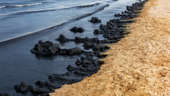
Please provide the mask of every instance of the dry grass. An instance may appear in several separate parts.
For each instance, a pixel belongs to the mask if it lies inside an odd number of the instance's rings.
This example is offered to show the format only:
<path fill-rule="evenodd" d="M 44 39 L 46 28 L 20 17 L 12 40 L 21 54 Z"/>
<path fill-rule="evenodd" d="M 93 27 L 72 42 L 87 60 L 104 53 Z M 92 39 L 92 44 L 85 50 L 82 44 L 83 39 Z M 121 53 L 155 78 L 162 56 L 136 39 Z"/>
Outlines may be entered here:
<path fill-rule="evenodd" d="M 128 29 L 130 33 L 127 37 L 123 39 L 118 43 L 111 46 L 111 50 L 105 53 L 109 55 L 104 61 L 107 62 L 101 68 L 99 72 L 90 77 L 86 78 L 82 81 L 78 83 L 70 85 L 65 85 L 60 89 L 56 90 L 56 92 L 51 94 L 51 96 L 170 96 L 170 13 L 168 9 L 170 9 L 170 4 L 169 0 L 149 0 L 144 9 L 138 18 L 136 18 L 137 22 L 129 25 Z"/>

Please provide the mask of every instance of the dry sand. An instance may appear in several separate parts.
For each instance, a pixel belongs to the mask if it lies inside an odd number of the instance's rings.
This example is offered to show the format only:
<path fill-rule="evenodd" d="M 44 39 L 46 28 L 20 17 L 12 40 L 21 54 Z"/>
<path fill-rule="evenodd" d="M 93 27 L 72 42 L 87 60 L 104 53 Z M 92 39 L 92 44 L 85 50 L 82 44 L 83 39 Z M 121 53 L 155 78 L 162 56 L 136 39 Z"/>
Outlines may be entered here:
<path fill-rule="evenodd" d="M 136 18 L 136 22 L 128 26 L 128 30 L 131 32 L 128 36 L 116 44 L 111 45 L 111 50 L 105 53 L 109 55 L 109 56 L 103 60 L 107 63 L 100 68 L 99 72 L 90 77 L 85 78 L 83 81 L 70 85 L 64 85 L 61 89 L 57 89 L 56 92 L 51 94 L 51 96 L 170 96 L 170 0 L 149 0 L 146 4 L 142 12 L 138 18 Z"/>

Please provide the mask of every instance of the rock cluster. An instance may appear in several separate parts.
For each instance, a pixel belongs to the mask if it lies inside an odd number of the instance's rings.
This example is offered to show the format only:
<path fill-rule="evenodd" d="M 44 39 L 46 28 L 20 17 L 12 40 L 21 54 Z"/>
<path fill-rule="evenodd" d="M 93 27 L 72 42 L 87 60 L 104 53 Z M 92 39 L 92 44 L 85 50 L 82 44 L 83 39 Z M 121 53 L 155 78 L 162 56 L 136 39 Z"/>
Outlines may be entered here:
<path fill-rule="evenodd" d="M 33 53 L 39 56 L 44 56 L 44 57 L 48 56 L 63 55 L 71 56 L 75 55 L 79 55 L 83 53 L 84 51 L 82 49 L 78 48 L 65 49 L 61 49 L 57 43 L 54 43 L 50 41 L 42 42 L 44 41 L 39 41 L 34 47 L 31 51 Z"/>

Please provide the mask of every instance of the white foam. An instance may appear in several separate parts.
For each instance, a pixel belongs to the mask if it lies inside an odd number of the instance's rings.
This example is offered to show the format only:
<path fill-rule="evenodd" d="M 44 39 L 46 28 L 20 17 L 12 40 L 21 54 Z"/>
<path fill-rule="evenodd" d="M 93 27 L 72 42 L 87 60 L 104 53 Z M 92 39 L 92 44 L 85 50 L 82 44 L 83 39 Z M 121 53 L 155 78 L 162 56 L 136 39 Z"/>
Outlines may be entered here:
<path fill-rule="evenodd" d="M 0 9 L 6 7 L 4 6 L 0 6 Z"/>
<path fill-rule="evenodd" d="M 21 4 L 16 5 L 12 5 L 15 7 L 23 7 L 30 6 L 41 5 L 43 3 L 34 3 L 32 4 L 23 4 L 19 5 Z"/>

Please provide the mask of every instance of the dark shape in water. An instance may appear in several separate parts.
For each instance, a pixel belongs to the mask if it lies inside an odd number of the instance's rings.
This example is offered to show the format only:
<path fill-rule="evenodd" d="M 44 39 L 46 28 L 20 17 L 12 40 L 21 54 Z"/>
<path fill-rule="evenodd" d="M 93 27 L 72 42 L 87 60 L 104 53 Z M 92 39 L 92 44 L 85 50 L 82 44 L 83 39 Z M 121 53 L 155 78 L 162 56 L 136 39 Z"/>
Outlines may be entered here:
<path fill-rule="evenodd" d="M 50 96 L 47 94 L 54 91 L 52 91 L 48 90 L 50 89 L 44 88 L 34 88 L 30 91 L 33 95 L 42 96 L 40 95 L 46 96 Z"/>
<path fill-rule="evenodd" d="M 62 34 L 56 39 L 56 40 L 60 42 L 61 44 L 65 43 L 69 41 L 71 41 L 71 40 L 67 38 Z"/>
<path fill-rule="evenodd" d="M 57 53 L 60 55 L 70 56 L 79 55 L 83 53 L 84 51 L 82 49 L 78 48 L 73 48 L 69 49 L 62 49 Z"/>
<path fill-rule="evenodd" d="M 25 94 L 32 90 L 33 88 L 34 87 L 30 86 L 24 82 L 22 82 L 18 85 L 15 85 L 14 88 L 16 91 L 17 92 L 24 94 Z"/>
<path fill-rule="evenodd" d="M 37 55 L 44 56 L 52 56 L 56 54 L 60 49 L 58 44 L 55 44 L 49 41 L 44 41 L 46 42 L 40 41 L 39 40 L 38 45 L 37 43 L 31 51 L 33 53 Z"/>
<path fill-rule="evenodd" d="M 59 55 L 63 55 L 67 56 L 65 55 L 70 56 L 79 55 L 85 52 L 81 49 L 79 48 L 64 49 L 61 49 L 58 44 L 54 43 L 50 41 L 44 41 L 46 42 L 39 41 L 38 44 L 37 43 L 31 51 L 33 53 L 39 56 L 46 57 Z"/>
<path fill-rule="evenodd" d="M 100 31 L 97 29 L 95 29 L 93 33 L 96 35 L 100 34 Z"/>
<path fill-rule="evenodd" d="M 80 33 L 84 32 L 84 29 L 80 27 L 74 27 L 70 29 L 71 32 L 76 33 Z"/>
<path fill-rule="evenodd" d="M 0 96 L 11 96 L 7 93 L 0 93 Z"/>
<path fill-rule="evenodd" d="M 88 21 L 94 24 L 99 23 L 101 23 L 101 20 L 97 17 L 92 17 L 91 20 Z"/>

